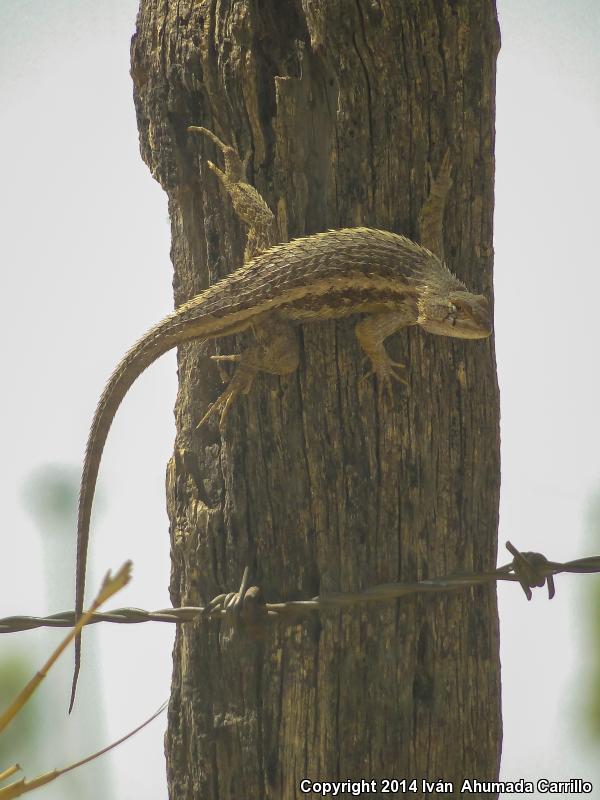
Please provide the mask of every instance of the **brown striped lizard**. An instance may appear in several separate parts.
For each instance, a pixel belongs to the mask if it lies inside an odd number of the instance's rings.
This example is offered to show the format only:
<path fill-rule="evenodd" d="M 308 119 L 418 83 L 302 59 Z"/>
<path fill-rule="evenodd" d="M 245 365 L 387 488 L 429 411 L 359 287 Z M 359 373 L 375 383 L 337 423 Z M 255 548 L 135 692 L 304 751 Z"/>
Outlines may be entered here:
<path fill-rule="evenodd" d="M 82 615 L 91 511 L 100 461 L 111 423 L 123 398 L 138 376 L 163 353 L 189 340 L 207 340 L 251 330 L 257 342 L 239 354 L 211 356 L 214 360 L 236 362 L 237 368 L 229 384 L 200 420 L 201 425 L 218 412 L 221 429 L 233 401 L 241 393 L 248 393 L 258 371 L 284 376 L 296 370 L 300 358 L 295 324 L 364 314 L 354 329 L 361 348 L 372 364 L 370 372 L 389 394 L 392 380 L 406 381 L 402 365 L 392 361 L 385 350 L 384 340 L 399 329 L 417 325 L 429 333 L 465 339 L 481 339 L 491 335 L 490 308 L 486 297 L 473 293 L 445 266 L 443 250 L 443 218 L 452 176 L 449 154 L 444 157 L 420 216 L 420 244 L 395 233 L 362 227 L 326 231 L 281 243 L 277 221 L 259 192 L 246 181 L 244 165 L 235 149 L 222 143 L 210 130 L 193 126 L 188 130 L 206 135 L 224 154 L 224 171 L 211 162 L 207 163 L 230 197 L 235 212 L 249 229 L 243 266 L 189 300 L 149 330 L 125 355 L 110 377 L 97 405 L 87 443 L 79 496 L 75 616 Z M 81 658 L 81 639 L 77 639 L 70 709 L 73 705 Z"/>

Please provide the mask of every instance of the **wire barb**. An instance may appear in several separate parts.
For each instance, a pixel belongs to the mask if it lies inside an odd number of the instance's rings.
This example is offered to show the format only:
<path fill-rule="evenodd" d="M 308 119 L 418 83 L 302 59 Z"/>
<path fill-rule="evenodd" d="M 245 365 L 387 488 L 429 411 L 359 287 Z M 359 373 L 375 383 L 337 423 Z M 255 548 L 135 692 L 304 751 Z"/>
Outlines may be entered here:
<path fill-rule="evenodd" d="M 259 586 L 250 586 L 249 567 L 245 568 L 238 591 L 219 594 L 204 606 L 172 608 L 151 611 L 135 608 L 122 608 L 107 612 L 95 612 L 87 624 L 106 622 L 122 624 L 136 624 L 151 622 L 185 623 L 200 618 L 227 620 L 233 627 L 244 627 L 258 637 L 266 621 L 286 619 L 293 622 L 300 616 L 322 610 L 336 608 L 345 608 L 369 602 L 384 602 L 415 594 L 459 590 L 498 581 L 519 582 L 528 600 L 532 600 L 532 589 L 547 585 L 549 600 L 555 596 L 554 576 L 560 573 L 600 573 L 600 556 L 593 556 L 563 563 L 550 561 L 540 553 L 519 551 L 508 541 L 506 547 L 513 557 L 513 561 L 490 572 L 454 574 L 443 577 L 412 582 L 401 582 L 377 585 L 357 592 L 330 592 L 310 599 L 265 603 Z M 45 617 L 13 616 L 0 619 L 0 634 L 17 632 L 43 627 L 68 627 L 74 624 L 75 612 L 65 611 Z"/>

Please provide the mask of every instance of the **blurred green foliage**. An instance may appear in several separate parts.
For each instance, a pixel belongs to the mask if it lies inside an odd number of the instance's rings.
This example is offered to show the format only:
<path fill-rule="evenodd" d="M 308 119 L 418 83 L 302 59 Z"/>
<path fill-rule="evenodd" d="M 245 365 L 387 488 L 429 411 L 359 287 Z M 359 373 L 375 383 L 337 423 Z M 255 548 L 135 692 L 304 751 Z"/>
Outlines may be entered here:
<path fill-rule="evenodd" d="M 25 483 L 23 493 L 24 505 L 36 519 L 38 525 L 57 527 L 73 523 L 75 519 L 80 474 L 78 470 L 72 467 L 54 464 L 40 466 L 33 471 Z"/>
<path fill-rule="evenodd" d="M 586 646 L 588 651 L 584 663 L 585 672 L 584 677 L 583 696 L 584 700 L 583 707 L 589 729 L 595 740 L 600 741 L 600 579 L 590 580 L 591 587 L 586 592 L 586 617 L 589 621 L 589 636 Z M 586 517 L 586 537 L 591 546 L 591 552 L 600 553 L 600 490 L 593 497 L 589 505 Z"/>
<path fill-rule="evenodd" d="M 36 724 L 40 711 L 35 695 L 11 723 L 6 734 L 0 737 L 0 769 L 6 768 L 10 765 L 23 759 L 23 752 L 29 752 L 30 747 L 36 747 L 36 740 L 41 747 L 41 732 Z M 13 654 L 0 659 L 0 710 L 7 708 L 34 673 L 36 669 L 31 660 L 22 654 Z"/>

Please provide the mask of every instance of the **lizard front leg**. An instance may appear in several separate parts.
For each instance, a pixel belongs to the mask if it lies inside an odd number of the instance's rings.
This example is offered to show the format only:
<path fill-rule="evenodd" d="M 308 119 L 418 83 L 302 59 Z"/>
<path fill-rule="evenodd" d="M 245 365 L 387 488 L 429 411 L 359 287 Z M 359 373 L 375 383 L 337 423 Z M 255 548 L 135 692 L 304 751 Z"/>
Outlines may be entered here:
<path fill-rule="evenodd" d="M 215 402 L 211 404 L 197 426 L 201 426 L 213 415 L 219 412 L 219 429 L 223 431 L 226 418 L 232 404 L 240 394 L 248 394 L 252 386 L 255 377 L 258 372 L 265 372 L 276 375 L 285 375 L 297 370 L 299 359 L 298 333 L 290 323 L 273 314 L 256 322 L 252 327 L 257 343 L 239 354 L 210 356 L 217 362 L 235 362 L 237 366 L 235 373 L 224 391 Z"/>
<path fill-rule="evenodd" d="M 389 336 L 402 328 L 416 324 L 418 314 L 414 303 L 407 302 L 405 306 L 401 306 L 396 311 L 379 313 L 367 316 L 355 325 L 355 334 L 361 348 L 371 363 L 371 368 L 361 380 L 367 379 L 371 375 L 375 375 L 378 379 L 380 389 L 391 395 L 392 379 L 407 384 L 408 382 L 405 376 L 406 368 L 404 364 L 392 361 L 384 346 L 384 340 Z"/>
<path fill-rule="evenodd" d="M 356 325 L 355 332 L 361 347 L 371 362 L 371 368 L 363 380 L 374 374 L 379 378 L 381 388 L 390 394 L 392 379 L 407 384 L 405 374 L 406 366 L 392 361 L 386 351 L 383 343 L 386 338 L 402 328 L 416 324 L 419 312 L 407 297 L 407 302 L 397 310 L 375 314 L 364 319 Z M 450 153 L 447 149 L 435 178 L 429 164 L 428 169 L 431 189 L 419 215 L 419 224 L 421 244 L 443 260 L 444 256 L 443 235 L 443 223 L 448 194 L 452 185 Z"/>

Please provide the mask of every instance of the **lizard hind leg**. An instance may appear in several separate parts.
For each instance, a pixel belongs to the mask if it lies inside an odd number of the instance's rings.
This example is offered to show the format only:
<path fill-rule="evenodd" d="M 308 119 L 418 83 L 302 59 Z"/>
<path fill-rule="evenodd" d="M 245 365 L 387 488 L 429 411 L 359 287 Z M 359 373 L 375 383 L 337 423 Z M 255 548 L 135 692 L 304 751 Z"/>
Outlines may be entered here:
<path fill-rule="evenodd" d="M 239 354 L 210 356 L 220 364 L 224 362 L 232 362 L 237 364 L 236 370 L 223 393 L 209 407 L 197 426 L 199 428 L 212 416 L 219 413 L 219 429 L 223 431 L 228 413 L 235 399 L 241 394 L 249 394 L 256 374 L 262 372 L 278 375 L 290 374 L 297 369 L 299 358 L 298 336 L 293 326 L 281 319 L 273 317 L 254 325 L 253 329 L 257 342 Z"/>
<path fill-rule="evenodd" d="M 452 185 L 452 164 L 449 150 L 447 150 L 443 158 L 436 176 L 428 162 L 427 169 L 430 185 L 429 194 L 421 210 L 419 219 L 420 243 L 444 261 L 443 222 L 449 192 Z"/>

